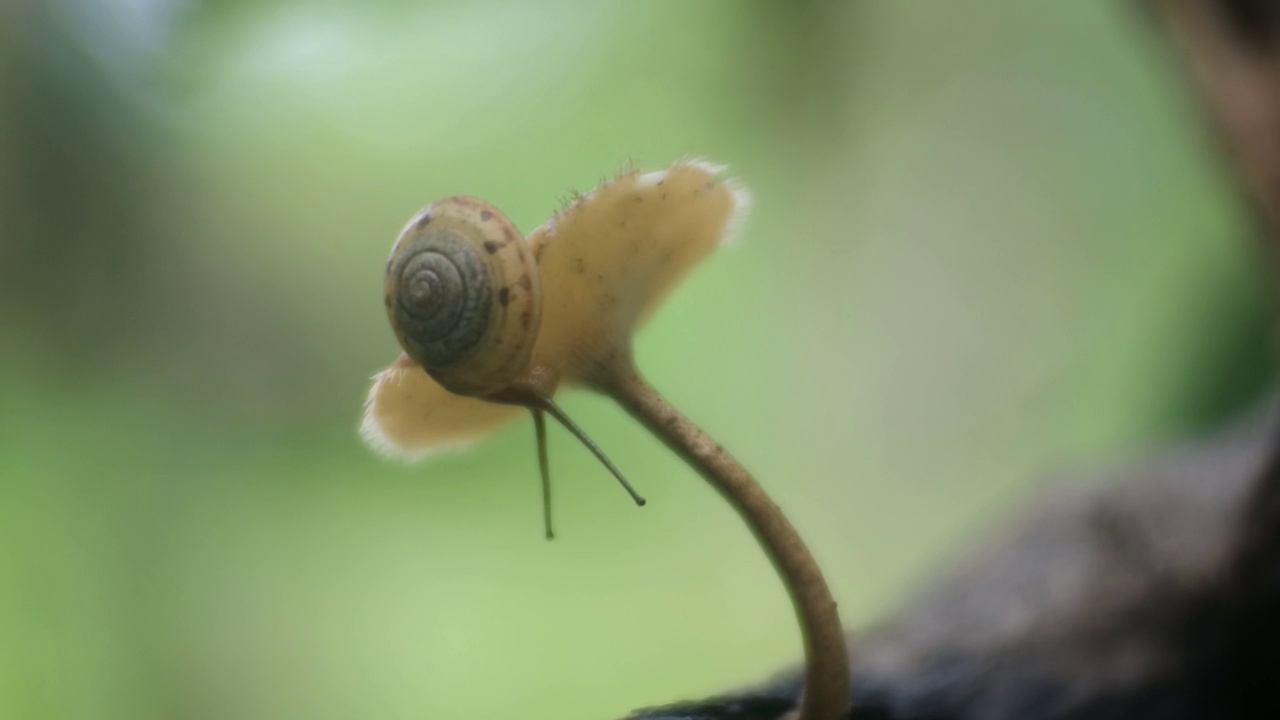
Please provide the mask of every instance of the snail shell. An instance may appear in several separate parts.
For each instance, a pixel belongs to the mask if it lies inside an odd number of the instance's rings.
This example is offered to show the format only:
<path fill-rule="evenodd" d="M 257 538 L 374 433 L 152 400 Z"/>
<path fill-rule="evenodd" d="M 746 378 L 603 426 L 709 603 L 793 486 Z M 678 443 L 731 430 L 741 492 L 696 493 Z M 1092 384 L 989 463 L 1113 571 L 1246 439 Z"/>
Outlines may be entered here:
<path fill-rule="evenodd" d="M 476 198 L 459 196 L 436 201 L 416 216 L 402 231 L 390 254 L 384 286 L 385 305 L 394 333 L 406 353 L 446 389 L 458 395 L 485 396 L 506 388 L 528 367 L 541 316 L 541 291 L 537 263 L 528 245 L 510 220 L 493 206 Z"/>

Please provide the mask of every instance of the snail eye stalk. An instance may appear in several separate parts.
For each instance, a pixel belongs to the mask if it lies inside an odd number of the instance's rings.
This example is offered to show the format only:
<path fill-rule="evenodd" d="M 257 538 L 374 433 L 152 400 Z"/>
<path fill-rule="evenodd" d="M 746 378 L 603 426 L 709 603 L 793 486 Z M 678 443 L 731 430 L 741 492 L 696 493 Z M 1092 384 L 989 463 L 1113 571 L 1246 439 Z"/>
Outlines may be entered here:
<path fill-rule="evenodd" d="M 549 414 L 579 440 L 611 473 L 630 496 L 637 506 L 643 507 L 648 502 L 633 487 L 617 467 L 591 438 L 556 404 L 548 398 L 540 397 L 531 409 L 534 418 L 535 432 L 538 448 L 540 469 L 542 477 L 544 505 L 544 520 L 547 538 L 554 538 L 551 522 L 549 464 L 547 458 L 545 424 L 543 414 Z"/>
<path fill-rule="evenodd" d="M 551 492 L 546 436 L 545 418 L 542 410 L 532 409 L 534 423 L 542 490 L 544 527 L 546 540 L 553 540 L 555 536 L 552 523 Z"/>

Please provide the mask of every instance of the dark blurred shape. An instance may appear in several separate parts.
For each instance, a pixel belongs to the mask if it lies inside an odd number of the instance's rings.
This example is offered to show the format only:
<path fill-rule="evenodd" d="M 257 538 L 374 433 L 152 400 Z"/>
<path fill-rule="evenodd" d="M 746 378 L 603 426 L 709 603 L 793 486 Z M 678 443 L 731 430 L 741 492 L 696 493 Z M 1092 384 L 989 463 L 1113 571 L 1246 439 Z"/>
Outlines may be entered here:
<path fill-rule="evenodd" d="M 909 604 L 896 619 L 853 640 L 853 717 L 929 720 L 1266 718 L 1280 716 L 1280 696 L 1273 687 L 1280 671 L 1280 434 L 1274 406 L 1221 433 L 1092 480 L 1097 489 L 1067 489 L 1031 509 L 1007 535 Z M 1280 57 L 1275 56 L 1280 14 L 1275 3 L 1252 0 L 1157 0 L 1150 4 L 1190 71 L 1206 112 L 1235 167 L 1243 194 L 1254 208 L 1260 234 L 1273 245 L 1280 240 Z M 800 676 L 794 674 L 740 695 L 636 713 L 647 720 L 757 720 L 780 717 L 775 703 L 801 694 Z"/>
<path fill-rule="evenodd" d="M 1280 35 L 1280 6 L 1272 0 L 1229 0 L 1222 5 L 1240 37 L 1261 50 L 1270 51 L 1274 50 Z"/>
<path fill-rule="evenodd" d="M 1205 114 L 1234 165 L 1243 194 L 1254 207 L 1259 233 L 1269 242 L 1274 266 L 1280 244 L 1280 47 L 1280 12 L 1275 3 L 1256 0 L 1161 0 L 1153 5 L 1183 62 L 1202 101 Z M 1201 673 L 1205 694 L 1213 703 L 1200 709 L 1224 717 L 1274 717 L 1280 714 L 1280 699 L 1273 688 L 1280 671 L 1280 572 L 1280 449 L 1273 449 L 1271 462 L 1247 500 L 1236 544 L 1224 572 L 1224 580 L 1207 603 L 1200 630 L 1203 642 L 1213 644 L 1202 654 Z"/>
<path fill-rule="evenodd" d="M 1237 597 L 1236 539 L 1246 505 L 1268 460 L 1277 423 L 1275 410 L 1259 412 L 1222 434 L 1151 457 L 1130 467 L 1077 477 L 1035 505 L 987 550 L 960 565 L 906 606 L 899 617 L 854 639 L 854 718 L 953 719 L 1195 718 L 1268 717 L 1276 703 L 1257 687 L 1242 688 L 1243 668 L 1273 676 L 1280 660 L 1280 645 L 1250 641 L 1250 637 L 1271 639 L 1278 594 L 1269 585 L 1244 588 L 1250 597 Z M 639 712 L 635 718 L 750 720 L 781 717 L 778 703 L 799 697 L 800 676 L 794 673 L 738 696 Z M 1268 567 L 1273 566 L 1278 544 L 1267 545 Z M 1258 612 L 1237 613 L 1239 600 Z M 1264 508 L 1273 521 L 1280 507 Z"/>
<path fill-rule="evenodd" d="M 145 336 L 141 328 L 157 312 L 157 286 L 168 264 L 158 260 L 161 239 L 151 199 L 157 190 L 156 167 L 165 138 L 127 93 L 128 78 L 74 35 L 78 18 L 66 4 L 19 1 L 2 10 L 7 21 L 0 23 L 0 109 L 0 148 L 5 156 L 0 170 L 5 206 L 0 214 L 0 300 L 22 323 L 27 335 L 50 345 L 48 356 L 77 369 L 94 365 Z M 93 29 L 97 37 L 109 39 L 110 33 Z"/>
<path fill-rule="evenodd" d="M 1280 230 L 1280 58 L 1276 54 L 1276 39 L 1280 36 L 1279 13 L 1274 3 L 1257 0 L 1149 0 L 1159 26 L 1167 33 L 1172 47 L 1185 68 L 1201 103 L 1201 108 L 1233 164 L 1245 198 L 1253 207 L 1261 234 L 1276 244 Z"/>

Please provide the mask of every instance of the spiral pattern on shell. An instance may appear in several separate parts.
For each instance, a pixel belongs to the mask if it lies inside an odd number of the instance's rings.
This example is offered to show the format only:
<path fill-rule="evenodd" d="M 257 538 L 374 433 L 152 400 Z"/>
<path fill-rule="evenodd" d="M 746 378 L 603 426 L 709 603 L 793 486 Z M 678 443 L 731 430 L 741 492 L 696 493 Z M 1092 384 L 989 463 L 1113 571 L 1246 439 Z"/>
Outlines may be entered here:
<path fill-rule="evenodd" d="M 449 367 L 470 354 L 483 336 L 488 323 L 489 306 L 491 299 L 489 272 L 471 244 L 463 237 L 454 233 L 438 232 L 424 236 L 398 264 L 396 281 L 400 288 L 396 301 L 396 312 L 407 336 L 412 338 L 426 366 L 436 368 Z"/>
<path fill-rule="evenodd" d="M 481 396 L 506 388 L 528 365 L 537 331 L 541 307 L 536 260 L 513 224 L 493 207 L 475 198 L 455 197 L 435 202 L 411 221 L 395 243 L 387 268 L 385 301 L 389 319 L 404 351 L 447 389 L 458 394 Z"/>

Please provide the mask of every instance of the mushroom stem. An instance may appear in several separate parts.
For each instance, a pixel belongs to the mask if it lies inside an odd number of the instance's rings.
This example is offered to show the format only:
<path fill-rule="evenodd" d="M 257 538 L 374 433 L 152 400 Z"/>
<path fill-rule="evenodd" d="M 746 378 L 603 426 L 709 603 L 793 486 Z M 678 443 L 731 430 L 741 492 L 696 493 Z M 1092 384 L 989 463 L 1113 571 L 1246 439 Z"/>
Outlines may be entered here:
<path fill-rule="evenodd" d="M 707 480 L 738 513 L 765 552 L 787 589 L 798 617 L 806 658 L 805 686 L 797 720 L 834 720 L 846 716 L 851 696 L 848 651 L 835 602 L 818 565 L 793 526 L 750 473 L 716 441 L 662 397 L 629 362 L 625 362 L 594 380 L 593 386 L 617 402 Z"/>

